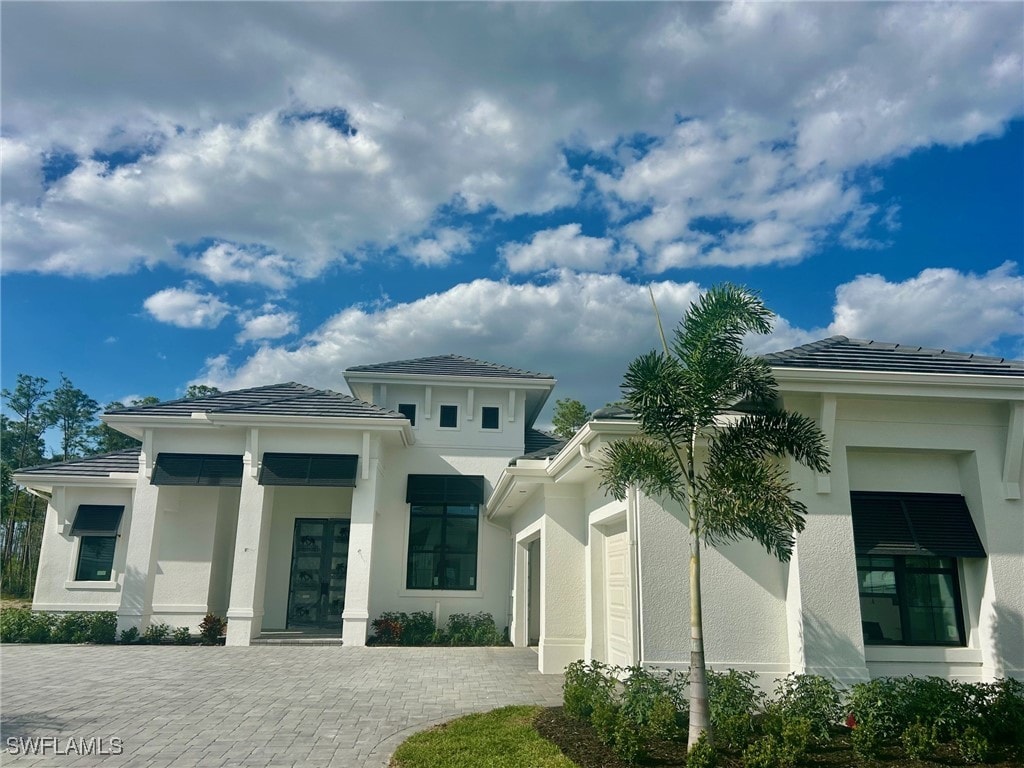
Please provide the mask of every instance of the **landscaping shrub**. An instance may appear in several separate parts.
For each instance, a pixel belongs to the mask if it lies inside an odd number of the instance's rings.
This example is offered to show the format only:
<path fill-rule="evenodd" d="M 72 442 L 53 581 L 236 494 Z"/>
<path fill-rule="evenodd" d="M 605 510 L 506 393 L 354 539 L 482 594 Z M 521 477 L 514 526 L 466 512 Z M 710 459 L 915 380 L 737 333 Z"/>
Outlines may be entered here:
<path fill-rule="evenodd" d="M 613 749 L 618 756 L 629 764 L 634 764 L 646 755 L 646 747 L 649 742 L 645 729 L 637 728 L 628 718 L 624 716 L 620 707 L 617 713 L 614 734 L 614 742 Z"/>
<path fill-rule="evenodd" d="M 900 741 L 908 757 L 917 760 L 923 760 L 929 757 L 938 747 L 939 742 L 936 736 L 936 727 L 926 725 L 919 720 L 906 728 L 900 736 Z"/>
<path fill-rule="evenodd" d="M 119 641 L 122 644 L 130 644 L 139 642 L 140 635 L 139 630 L 135 627 L 130 627 L 121 631 Z"/>
<path fill-rule="evenodd" d="M 682 683 L 671 675 L 651 671 L 639 665 L 625 669 L 628 676 L 623 683 L 620 699 L 622 717 L 647 738 L 673 739 L 677 734 L 678 725 L 677 718 L 679 712 L 687 709 L 686 700 L 682 690 Z"/>
<path fill-rule="evenodd" d="M 381 644 L 397 644 L 401 641 L 402 627 L 401 614 L 394 612 L 385 612 L 379 617 L 371 622 L 373 633 L 373 642 Z"/>
<path fill-rule="evenodd" d="M 775 736 L 770 735 L 763 738 L 753 741 L 743 750 L 742 757 L 744 768 L 791 768 L 795 763 L 795 758 L 782 740 Z"/>
<path fill-rule="evenodd" d="M 840 721 L 844 713 L 840 694 L 831 680 L 819 675 L 792 673 L 778 681 L 775 692 L 774 708 L 783 719 L 800 718 L 806 719 L 810 726 L 810 737 L 813 743 L 820 746 L 828 743 L 831 737 L 830 729 Z"/>
<path fill-rule="evenodd" d="M 187 645 L 191 643 L 191 634 L 188 627 L 179 627 L 174 629 L 171 635 L 172 642 L 177 645 Z"/>
<path fill-rule="evenodd" d="M 994 682 L 988 685 L 988 697 L 983 718 L 991 739 L 997 742 L 1024 746 L 1024 682 L 1015 679 L 1005 678 Z"/>
<path fill-rule="evenodd" d="M 89 614 L 88 641 L 97 644 L 110 644 L 115 642 L 116 638 L 116 631 L 117 619 L 116 612 L 97 612 Z"/>
<path fill-rule="evenodd" d="M 200 633 L 200 640 L 203 645 L 214 645 L 219 644 L 221 636 L 224 634 L 227 624 L 226 620 L 209 612 L 199 625 Z"/>
<path fill-rule="evenodd" d="M 695 744 L 689 751 L 687 757 L 687 768 L 714 768 L 717 764 L 717 753 L 713 745 L 708 741 L 706 733 L 702 733 Z"/>
<path fill-rule="evenodd" d="M 430 644 L 436 629 L 433 613 L 426 611 L 418 611 L 407 614 L 401 614 L 403 621 L 401 644 L 405 646 L 418 646 Z"/>
<path fill-rule="evenodd" d="M 896 738 L 909 723 L 906 720 L 906 707 L 903 698 L 904 693 L 898 681 L 890 678 L 880 678 L 869 681 L 857 683 L 851 687 L 848 699 L 849 707 L 856 724 L 853 735 L 855 750 L 864 757 L 871 757 L 875 752 L 858 749 L 858 741 L 865 750 L 876 749 L 870 745 L 880 744 L 887 739 Z"/>
<path fill-rule="evenodd" d="M 609 673 L 612 669 L 598 661 L 587 662 L 578 660 L 568 665 L 565 672 L 563 686 L 563 705 L 566 713 L 573 717 L 589 721 L 598 701 L 611 702 L 611 692 L 615 683 L 615 676 Z"/>
<path fill-rule="evenodd" d="M 990 753 L 990 744 L 988 740 L 979 729 L 973 726 L 969 726 L 956 738 L 956 744 L 958 751 L 965 762 L 969 764 L 982 763 L 988 760 Z"/>
<path fill-rule="evenodd" d="M 51 642 L 64 643 L 84 643 L 89 640 L 90 628 L 89 618 L 85 613 L 76 612 L 65 614 L 57 618 L 50 640 Z"/>
<path fill-rule="evenodd" d="M 489 646 L 503 644 L 503 637 L 496 627 L 492 614 L 484 612 L 474 614 L 462 613 L 453 614 L 449 617 L 446 630 L 442 641 L 451 645 L 466 646 Z"/>
<path fill-rule="evenodd" d="M 754 715 L 763 709 L 766 698 L 765 694 L 759 690 L 756 684 L 757 676 L 754 672 L 729 669 L 725 673 L 708 670 L 708 683 L 709 715 L 716 741 L 722 746 L 728 749 L 744 749 L 754 732 Z"/>
<path fill-rule="evenodd" d="M 610 745 L 614 743 L 619 718 L 618 709 L 610 698 L 595 700 L 590 719 L 599 739 L 604 743 Z"/>
<path fill-rule="evenodd" d="M 0 611 L 0 641 L 11 643 L 16 642 L 49 642 L 50 628 L 48 618 L 41 614 L 34 614 L 29 608 L 12 608 Z"/>
<path fill-rule="evenodd" d="M 150 644 L 161 644 L 167 639 L 171 632 L 171 628 L 168 624 L 161 622 L 149 624 L 143 633 L 141 639 L 143 643 Z"/>

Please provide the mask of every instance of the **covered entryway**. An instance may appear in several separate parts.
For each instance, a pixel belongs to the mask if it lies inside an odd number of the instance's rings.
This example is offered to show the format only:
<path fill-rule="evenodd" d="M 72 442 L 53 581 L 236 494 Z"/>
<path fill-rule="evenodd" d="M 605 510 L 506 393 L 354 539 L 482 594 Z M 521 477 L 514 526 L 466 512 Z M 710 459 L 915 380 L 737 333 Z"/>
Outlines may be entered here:
<path fill-rule="evenodd" d="M 604 592 L 607 662 L 614 665 L 627 666 L 633 664 L 633 622 L 629 536 L 624 518 L 620 523 L 613 524 L 604 531 Z"/>

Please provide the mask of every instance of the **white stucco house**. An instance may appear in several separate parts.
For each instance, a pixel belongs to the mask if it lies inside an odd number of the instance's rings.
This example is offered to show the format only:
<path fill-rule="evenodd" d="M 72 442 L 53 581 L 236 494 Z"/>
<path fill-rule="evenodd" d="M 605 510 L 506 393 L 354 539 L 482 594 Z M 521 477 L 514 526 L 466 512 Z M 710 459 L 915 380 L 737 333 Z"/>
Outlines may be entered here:
<path fill-rule="evenodd" d="M 442 623 L 453 613 L 490 612 L 517 646 L 536 645 L 540 671 L 555 673 L 577 657 L 672 667 L 689 663 L 685 526 L 680 511 L 636 492 L 620 503 L 603 492 L 598 471 L 603 446 L 637 429 L 627 412 L 602 408 L 571 440 L 560 442 L 533 427 L 556 382 L 551 376 L 452 355 L 351 367 L 343 373 L 352 396 L 289 383 L 108 412 L 103 421 L 143 442 L 140 449 L 19 471 L 14 479 L 49 502 L 33 608 L 48 611 L 117 611 L 120 629 L 158 621 L 195 627 L 207 611 L 228 617 L 228 644 L 247 645 L 279 630 L 331 633 L 347 645 L 365 644 L 371 620 L 386 611 L 431 610 Z M 791 563 L 780 564 L 751 542 L 704 550 L 705 634 L 710 665 L 751 669 L 771 679 L 793 671 L 820 672 L 847 681 L 888 674 L 932 674 L 975 680 L 1024 675 L 1024 504 L 1020 498 L 1024 439 L 1024 362 L 835 337 L 769 356 L 785 407 L 814 416 L 829 441 L 832 471 L 819 476 L 794 464 L 791 472 L 810 514 Z"/>

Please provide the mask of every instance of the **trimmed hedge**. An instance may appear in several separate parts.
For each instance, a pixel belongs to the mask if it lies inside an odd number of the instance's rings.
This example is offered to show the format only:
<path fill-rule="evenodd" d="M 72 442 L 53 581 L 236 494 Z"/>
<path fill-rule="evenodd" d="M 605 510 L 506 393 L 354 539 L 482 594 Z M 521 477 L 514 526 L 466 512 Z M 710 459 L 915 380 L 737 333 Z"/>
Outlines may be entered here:
<path fill-rule="evenodd" d="M 113 612 L 76 612 L 59 615 L 32 611 L 27 608 L 13 608 L 0 611 L 0 641 L 8 643 L 86 643 L 107 644 L 115 642 L 117 615 Z"/>
<path fill-rule="evenodd" d="M 451 614 L 444 629 L 437 628 L 432 612 L 420 611 L 411 613 L 399 612 L 384 612 L 370 624 L 373 631 L 369 643 L 377 645 L 426 646 L 493 646 L 507 644 L 507 639 L 498 631 L 492 615 L 485 612 L 472 614 L 464 613 Z"/>

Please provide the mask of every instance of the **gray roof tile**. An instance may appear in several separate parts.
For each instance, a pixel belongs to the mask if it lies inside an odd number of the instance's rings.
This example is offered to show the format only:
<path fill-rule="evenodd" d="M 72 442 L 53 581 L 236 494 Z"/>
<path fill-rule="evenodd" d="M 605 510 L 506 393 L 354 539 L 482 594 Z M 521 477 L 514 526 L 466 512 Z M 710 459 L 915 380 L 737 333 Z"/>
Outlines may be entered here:
<path fill-rule="evenodd" d="M 558 454 L 568 441 L 546 432 L 532 428 L 528 428 L 525 433 L 524 446 L 525 454 L 511 460 L 509 464 L 514 467 L 519 459 L 535 460 L 552 457 Z"/>
<path fill-rule="evenodd" d="M 554 379 L 550 374 L 532 372 L 452 354 L 348 367 L 345 372 L 392 374 L 403 374 L 433 376 L 451 376 L 489 378 L 537 379 Z"/>
<path fill-rule="evenodd" d="M 1005 376 L 1024 376 L 1024 362 L 1001 358 L 908 345 L 847 338 L 843 336 L 835 336 L 794 348 L 764 355 L 765 359 L 775 368 L 803 368 L 841 370 Z"/>
<path fill-rule="evenodd" d="M 142 448 L 138 446 L 106 454 L 68 461 L 34 466 L 15 470 L 15 474 L 42 475 L 57 475 L 77 477 L 107 477 L 111 472 L 124 473 L 136 473 L 139 468 L 139 456 Z"/>
<path fill-rule="evenodd" d="M 328 390 L 320 390 L 292 382 L 281 384 L 226 392 L 202 398 L 178 400 L 114 410 L 106 413 L 114 415 L 169 416 L 188 416 L 193 413 L 339 417 L 364 418 L 403 419 L 402 415 L 350 396 Z"/>

